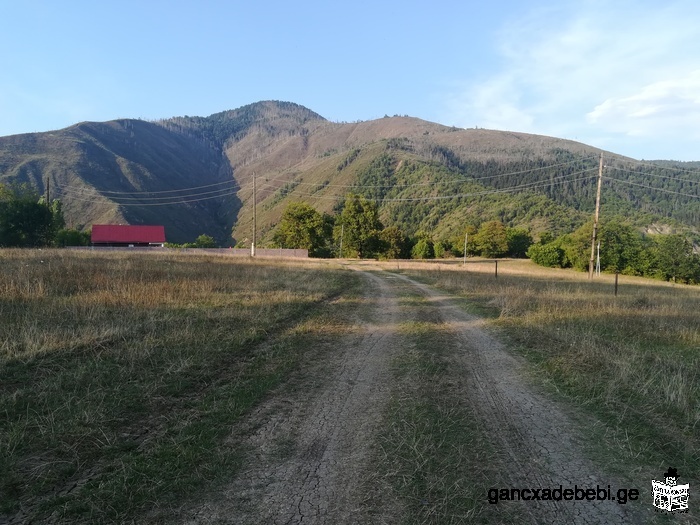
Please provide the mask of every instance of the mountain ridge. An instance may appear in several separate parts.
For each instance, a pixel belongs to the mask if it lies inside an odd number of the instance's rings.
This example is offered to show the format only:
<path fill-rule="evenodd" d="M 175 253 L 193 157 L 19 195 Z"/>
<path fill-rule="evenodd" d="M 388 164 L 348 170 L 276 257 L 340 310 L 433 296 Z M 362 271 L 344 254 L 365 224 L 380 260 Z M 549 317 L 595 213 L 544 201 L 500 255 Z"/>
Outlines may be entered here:
<path fill-rule="evenodd" d="M 213 236 L 223 245 L 234 240 L 243 244 L 251 237 L 253 178 L 259 183 L 257 195 L 259 238 L 265 243 L 289 200 L 306 200 L 323 211 L 332 212 L 349 190 L 378 199 L 384 222 L 400 224 L 410 235 L 420 229 L 444 236 L 470 222 L 497 219 L 538 232 L 548 230 L 561 231 L 581 223 L 592 206 L 599 149 L 570 140 L 516 132 L 479 129 L 458 129 L 404 115 L 351 123 L 331 122 L 309 109 L 291 102 L 264 101 L 202 117 L 176 117 L 155 121 L 124 119 L 105 122 L 84 122 L 56 131 L 0 137 L 0 183 L 24 183 L 44 194 L 49 179 L 53 196 L 62 199 L 68 224 L 81 229 L 99 222 L 164 224 L 170 241 L 190 241 L 203 232 Z M 679 229 L 696 230 L 700 214 L 695 183 L 698 173 L 685 174 L 689 180 L 682 192 L 673 190 L 684 166 L 697 165 L 661 161 L 649 168 L 635 160 L 603 151 L 616 171 L 605 190 L 605 196 L 622 215 L 628 214 L 640 227 L 663 223 Z M 633 186 L 634 181 L 661 183 L 663 193 Z M 672 175 L 665 180 L 648 174 L 663 169 Z M 377 191 L 375 178 L 393 187 Z"/>

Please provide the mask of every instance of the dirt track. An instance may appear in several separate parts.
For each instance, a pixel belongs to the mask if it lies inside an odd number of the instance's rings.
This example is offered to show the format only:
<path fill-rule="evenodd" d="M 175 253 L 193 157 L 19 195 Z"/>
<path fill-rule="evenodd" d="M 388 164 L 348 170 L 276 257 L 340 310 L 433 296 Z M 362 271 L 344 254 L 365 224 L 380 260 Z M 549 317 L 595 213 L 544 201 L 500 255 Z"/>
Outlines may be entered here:
<path fill-rule="evenodd" d="M 412 320 L 398 300 L 400 289 L 421 293 L 425 307 L 434 311 L 448 328 L 455 361 L 468 385 L 460 400 L 474 406 L 506 462 L 505 487 L 605 486 L 616 483 L 584 458 L 575 425 L 561 408 L 532 389 L 524 377 L 524 364 L 510 353 L 485 327 L 484 321 L 461 310 L 444 294 L 405 277 L 383 272 L 361 272 L 367 281 L 365 302 L 352 330 L 338 336 L 328 362 L 312 365 L 304 384 L 282 396 L 275 396 L 253 413 L 236 437 L 251 452 L 241 473 L 222 493 L 188 513 L 187 523 L 287 524 L 308 523 L 349 524 L 401 523 L 405 510 L 386 484 L 391 482 L 373 468 L 377 434 L 381 428 L 391 390 L 391 360 L 402 351 L 397 325 Z M 516 503 L 521 523 L 642 523 L 629 507 L 613 502 L 538 502 Z M 503 504 L 488 506 L 491 522 L 498 523 L 498 507 Z"/>

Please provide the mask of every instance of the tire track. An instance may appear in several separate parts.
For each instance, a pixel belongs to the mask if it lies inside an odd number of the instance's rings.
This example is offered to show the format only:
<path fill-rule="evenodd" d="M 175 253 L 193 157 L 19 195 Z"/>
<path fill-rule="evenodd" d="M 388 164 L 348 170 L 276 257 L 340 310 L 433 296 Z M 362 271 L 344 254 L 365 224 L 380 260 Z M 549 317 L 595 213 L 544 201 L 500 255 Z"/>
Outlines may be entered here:
<path fill-rule="evenodd" d="M 398 346 L 395 341 L 399 310 L 397 299 L 385 281 L 371 274 L 362 273 L 369 282 L 364 300 L 371 309 L 372 322 L 361 322 L 354 334 L 343 336 L 335 345 L 331 376 L 311 399 L 273 399 L 250 416 L 251 423 L 265 421 L 256 429 L 244 429 L 243 433 L 252 430 L 246 443 L 254 452 L 248 463 L 252 466 L 239 476 L 218 500 L 201 506 L 186 523 L 278 524 L 282 525 L 326 523 L 341 524 L 396 522 L 398 509 L 394 507 L 384 516 L 375 508 L 365 505 L 368 498 L 373 498 L 372 492 L 381 491 L 381 479 L 372 472 L 371 453 L 378 427 L 381 423 L 389 392 L 389 363 Z M 286 443 L 293 449 L 279 457 L 280 443 Z M 367 487 L 368 481 L 376 483 L 372 489 Z"/>
<path fill-rule="evenodd" d="M 508 352 L 502 343 L 489 334 L 484 320 L 465 312 L 453 303 L 451 297 L 404 276 L 398 277 L 418 289 L 439 312 L 444 322 L 452 327 L 458 340 L 460 351 L 456 359 L 469 378 L 469 391 L 465 393 L 482 415 L 484 423 L 502 450 L 510 460 L 508 467 L 508 481 L 512 487 L 572 487 L 577 484 L 586 488 L 601 485 L 623 486 L 602 473 L 584 457 L 581 443 L 577 440 L 575 426 L 567 415 L 551 401 L 534 392 L 524 381 L 524 362 Z M 617 523 L 640 523 L 644 522 L 631 507 L 612 501 L 531 501 L 519 505 L 530 523 L 561 523 L 584 524 Z"/>
<path fill-rule="evenodd" d="M 454 350 L 453 361 L 466 386 L 458 403 L 470 404 L 493 439 L 500 456 L 493 459 L 493 467 L 507 463 L 506 485 L 517 488 L 603 485 L 622 486 L 586 459 L 573 422 L 559 406 L 536 392 L 524 380 L 525 361 L 510 354 L 501 342 L 489 333 L 485 321 L 460 309 L 449 296 L 402 275 L 355 269 L 367 280 L 363 318 L 355 320 L 355 329 L 334 339 L 324 365 L 312 365 L 300 382 L 296 393 L 276 395 L 253 412 L 231 442 L 251 450 L 244 471 L 218 496 L 190 512 L 186 524 L 376 524 L 400 523 L 405 516 L 403 506 L 395 499 L 390 477 L 378 471 L 373 463 L 374 451 L 392 389 L 391 361 L 403 351 L 399 325 L 412 320 L 412 314 L 398 302 L 398 294 L 409 289 L 423 296 L 426 308 L 453 334 L 446 346 Z M 556 502 L 532 501 L 489 506 L 481 518 L 492 524 L 503 522 L 497 508 L 507 505 L 518 510 L 521 523 L 556 523 L 587 524 L 610 523 L 643 523 L 634 508 L 611 501 Z"/>

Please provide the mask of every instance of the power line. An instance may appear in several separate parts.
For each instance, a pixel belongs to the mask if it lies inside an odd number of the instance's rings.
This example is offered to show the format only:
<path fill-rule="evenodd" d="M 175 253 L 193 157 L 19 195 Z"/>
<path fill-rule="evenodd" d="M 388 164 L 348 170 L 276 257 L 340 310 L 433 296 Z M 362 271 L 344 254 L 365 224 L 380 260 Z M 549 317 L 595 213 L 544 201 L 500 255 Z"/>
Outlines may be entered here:
<path fill-rule="evenodd" d="M 677 171 L 696 174 L 700 175 L 700 169 L 688 169 L 675 166 L 666 166 L 650 162 L 639 161 L 634 159 L 630 159 L 612 155 L 610 158 L 617 161 L 651 167 L 658 169 Z"/>
<path fill-rule="evenodd" d="M 333 184 L 327 184 L 323 187 L 367 188 L 395 188 L 399 187 L 404 188 L 409 187 L 430 186 L 440 184 L 449 184 L 471 182 L 478 182 L 485 180 L 522 174 L 551 169 L 579 162 L 594 157 L 582 157 L 567 162 L 523 170 L 481 177 L 473 177 L 468 174 L 460 174 L 469 177 L 448 181 L 433 181 L 421 183 L 383 185 Z M 298 185 L 313 186 L 318 186 L 322 183 L 297 182 Z M 285 179 L 267 178 L 266 181 L 292 182 Z"/>
<path fill-rule="evenodd" d="M 448 195 L 426 196 L 410 198 L 384 198 L 380 199 L 369 197 L 364 197 L 370 200 L 385 202 L 405 202 L 431 200 L 442 200 L 456 198 L 471 197 L 514 192 L 522 190 L 534 189 L 538 187 L 551 186 L 595 178 L 589 174 L 575 179 L 554 181 L 555 180 L 538 181 L 505 188 L 468 193 L 459 193 Z M 294 196 L 301 197 L 299 196 L 309 197 L 322 200 L 336 200 L 345 196 L 344 195 L 324 196 L 297 192 Z M 560 179 L 564 177 L 568 177 L 597 170 L 599 168 L 593 168 L 583 171 L 558 177 L 555 179 Z"/>
<path fill-rule="evenodd" d="M 235 188 L 225 193 L 212 196 L 193 199 L 189 199 L 185 196 L 181 197 L 179 201 L 152 203 L 123 203 L 116 201 L 111 201 L 120 206 L 159 206 L 177 204 L 185 204 L 213 199 L 233 195 L 237 193 L 240 188 Z M 94 202 L 96 198 L 83 198 L 72 196 L 70 199 L 88 202 Z"/>
<path fill-rule="evenodd" d="M 170 190 L 148 191 L 138 191 L 126 192 L 107 190 L 99 191 L 103 194 L 128 195 L 137 195 L 171 193 L 196 190 L 225 184 L 236 183 L 234 179 L 201 186 Z M 83 188 L 73 188 L 67 187 L 63 190 L 69 189 L 75 191 L 83 190 Z M 88 191 L 88 188 L 84 189 Z"/>
<path fill-rule="evenodd" d="M 223 188 L 215 190 L 187 195 L 181 195 L 183 196 L 176 195 L 163 197 L 129 196 L 107 196 L 112 199 L 123 200 L 149 200 L 153 201 L 164 200 L 170 200 L 180 198 L 185 198 L 196 197 L 204 195 L 209 195 L 227 191 L 234 189 L 240 189 L 240 187 L 235 188 Z M 71 188 L 64 188 L 64 191 L 72 192 Z M 93 194 L 100 194 L 97 190 L 93 190 Z"/>
<path fill-rule="evenodd" d="M 674 194 L 687 197 L 700 199 L 700 195 L 696 195 L 683 193 L 656 187 L 649 186 L 620 179 L 617 179 L 613 177 L 605 177 L 610 180 L 621 183 L 636 186 L 663 192 L 665 193 Z"/>
<path fill-rule="evenodd" d="M 187 192 L 219 186 L 234 184 L 237 189 L 241 188 L 236 180 L 232 179 L 226 181 L 193 187 L 168 190 L 146 191 L 132 191 L 98 190 L 94 188 L 73 188 L 69 186 L 60 188 L 62 192 L 77 193 L 85 193 L 91 195 L 96 194 L 122 200 L 139 200 L 143 199 L 154 200 L 166 200 L 170 198 L 188 198 L 215 193 L 217 191 L 226 191 L 232 188 L 223 187 L 219 190 L 183 195 L 174 195 L 166 197 L 148 197 L 152 195 L 156 195 Z M 468 182 L 478 182 L 490 179 L 517 175 L 561 167 L 593 157 L 582 157 L 570 161 L 528 169 L 481 177 L 471 177 L 448 181 L 433 181 L 420 183 L 385 185 L 331 184 L 325 184 L 323 188 L 403 188 L 429 186 L 441 184 L 456 184 Z M 277 182 L 292 183 L 305 186 L 318 186 L 322 183 L 300 182 L 283 178 L 266 178 L 266 183 Z M 268 183 L 266 187 L 272 187 Z"/>
<path fill-rule="evenodd" d="M 608 168 L 640 176 L 649 176 L 658 178 L 669 179 L 673 181 L 680 182 L 685 182 L 693 184 L 700 184 L 700 180 L 693 180 L 676 178 L 670 175 L 663 175 L 643 172 L 639 172 L 631 170 L 621 168 L 613 166 L 607 166 Z M 700 175 L 700 172 L 697 173 Z"/>

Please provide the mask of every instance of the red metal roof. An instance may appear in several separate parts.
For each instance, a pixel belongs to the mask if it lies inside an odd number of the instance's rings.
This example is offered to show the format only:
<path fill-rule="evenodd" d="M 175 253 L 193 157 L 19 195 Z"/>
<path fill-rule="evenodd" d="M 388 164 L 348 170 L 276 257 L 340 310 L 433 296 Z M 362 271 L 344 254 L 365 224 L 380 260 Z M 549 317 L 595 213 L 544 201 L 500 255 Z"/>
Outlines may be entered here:
<path fill-rule="evenodd" d="M 91 238 L 92 243 L 165 243 L 165 237 L 164 226 L 160 225 L 93 225 L 92 229 Z"/>

